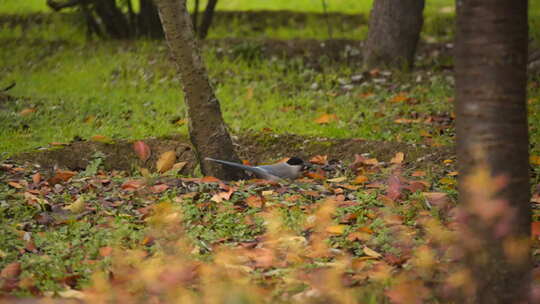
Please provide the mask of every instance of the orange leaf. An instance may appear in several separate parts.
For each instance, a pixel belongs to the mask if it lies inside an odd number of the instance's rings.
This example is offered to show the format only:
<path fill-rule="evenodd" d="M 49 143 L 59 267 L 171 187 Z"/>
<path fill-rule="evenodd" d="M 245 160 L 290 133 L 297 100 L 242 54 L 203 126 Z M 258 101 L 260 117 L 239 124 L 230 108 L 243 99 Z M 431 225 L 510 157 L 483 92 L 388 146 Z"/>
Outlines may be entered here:
<path fill-rule="evenodd" d="M 101 247 L 99 250 L 99 252 L 100 256 L 105 257 L 110 256 L 112 254 L 113 248 L 111 247 Z"/>
<path fill-rule="evenodd" d="M 408 98 L 405 94 L 399 94 L 395 96 L 389 101 L 394 103 L 403 102 L 409 100 L 409 96 Z"/>
<path fill-rule="evenodd" d="M 19 189 L 25 188 L 19 183 L 15 182 L 8 182 L 8 186 L 9 185 L 14 188 Z"/>
<path fill-rule="evenodd" d="M 172 169 L 177 171 L 178 172 L 179 172 L 184 168 L 187 163 L 186 161 L 182 162 L 179 162 L 174 164 Z"/>
<path fill-rule="evenodd" d="M 530 158 L 530 163 L 533 165 L 540 166 L 540 156 L 536 155 L 531 155 Z"/>
<path fill-rule="evenodd" d="M 229 200 L 232 195 L 235 191 L 236 189 L 232 187 L 230 187 L 228 191 L 225 191 L 214 194 L 214 196 L 210 199 L 215 202 L 220 203 L 225 200 L 225 201 Z"/>
<path fill-rule="evenodd" d="M 391 159 L 391 163 L 397 164 L 401 164 L 403 162 L 404 158 L 404 153 L 402 152 L 397 152 L 393 158 Z"/>
<path fill-rule="evenodd" d="M 168 151 L 163 153 L 162 153 L 156 163 L 156 168 L 159 173 L 163 173 L 171 169 L 173 166 L 176 160 L 176 155 L 175 151 Z"/>
<path fill-rule="evenodd" d="M 318 155 L 313 157 L 308 161 L 311 163 L 321 165 L 326 165 L 328 162 L 328 156 L 326 155 Z"/>
<path fill-rule="evenodd" d="M 540 221 L 536 221 L 531 223 L 531 231 L 532 237 L 539 237 L 540 235 Z"/>
<path fill-rule="evenodd" d="M 362 249 L 365 255 L 375 258 L 379 258 L 383 256 L 382 255 L 374 250 L 373 250 L 366 246 L 364 246 L 363 249 Z"/>
<path fill-rule="evenodd" d="M 252 195 L 245 199 L 245 201 L 250 207 L 257 208 L 261 208 L 264 206 L 265 200 L 264 198 L 258 195 Z"/>
<path fill-rule="evenodd" d="M 310 178 L 315 179 L 321 180 L 325 179 L 325 176 L 323 174 L 312 172 L 307 172 L 305 175 Z"/>
<path fill-rule="evenodd" d="M 91 137 L 90 140 L 96 142 L 106 143 L 108 144 L 113 143 L 113 140 L 109 137 L 102 135 L 95 135 Z"/>
<path fill-rule="evenodd" d="M 39 184 L 41 180 L 41 178 L 42 178 L 40 173 L 38 173 L 40 172 L 36 173 L 33 175 L 32 176 L 32 180 L 34 184 Z"/>
<path fill-rule="evenodd" d="M 36 110 L 35 108 L 26 108 L 24 109 L 20 112 L 19 113 L 20 116 L 26 116 L 31 114 L 37 111 Z"/>
<path fill-rule="evenodd" d="M 355 184 L 363 184 L 367 182 L 368 180 L 368 178 L 367 177 L 363 175 L 358 175 L 360 176 L 357 176 L 353 182 Z"/>
<path fill-rule="evenodd" d="M 133 148 L 135 152 L 141 161 L 145 162 L 150 157 L 151 153 L 150 147 L 144 142 L 142 141 L 137 141 L 133 143 Z"/>
<path fill-rule="evenodd" d="M 324 114 L 313 121 L 317 123 L 318 124 L 327 124 L 331 122 L 337 121 L 339 118 L 334 114 Z"/>
<path fill-rule="evenodd" d="M 424 171 L 414 171 L 411 175 L 414 177 L 422 177 L 426 176 L 426 172 Z"/>
<path fill-rule="evenodd" d="M 201 183 L 221 183 L 221 180 L 215 177 L 211 176 L 206 176 L 201 179 L 200 180 Z"/>

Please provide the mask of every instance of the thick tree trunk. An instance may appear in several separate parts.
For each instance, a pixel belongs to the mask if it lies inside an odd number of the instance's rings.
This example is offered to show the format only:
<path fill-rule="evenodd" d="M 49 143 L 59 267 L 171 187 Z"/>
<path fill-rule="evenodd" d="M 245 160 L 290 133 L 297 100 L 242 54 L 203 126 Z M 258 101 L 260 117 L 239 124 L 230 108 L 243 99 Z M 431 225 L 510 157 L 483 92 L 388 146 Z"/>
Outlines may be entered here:
<path fill-rule="evenodd" d="M 365 68 L 385 67 L 401 69 L 413 67 L 414 58 L 423 23 L 423 11 L 426 0 L 375 0 L 369 21 L 368 35 L 364 50 L 364 64 Z"/>
<path fill-rule="evenodd" d="M 469 0 L 461 1 L 457 0 L 458 15 L 456 43 L 456 80 L 457 150 L 460 169 L 459 192 L 461 205 L 468 210 L 466 228 L 469 234 L 460 241 L 464 244 L 465 264 L 472 274 L 476 288 L 474 303 L 525 303 L 530 281 L 530 261 L 527 252 L 531 221 L 528 149 L 528 133 L 526 103 L 526 74 L 528 34 L 527 15 L 527 0 Z M 495 195 L 495 199 L 503 200 L 510 205 L 507 209 L 496 211 L 497 202 L 493 200 L 493 213 L 501 219 L 491 224 L 484 218 L 489 208 L 481 207 L 483 202 L 476 200 L 474 194 L 477 189 L 472 189 L 468 176 L 482 163 L 486 164 L 493 176 L 506 176 L 507 182 Z"/>
<path fill-rule="evenodd" d="M 186 105 L 188 110 L 190 139 L 193 145 L 203 173 L 227 180 L 236 179 L 244 177 L 243 172 L 202 160 L 206 157 L 210 157 L 238 162 L 239 160 L 234 151 L 232 141 L 228 133 L 221 114 L 220 105 L 209 82 L 206 70 L 203 63 L 194 33 L 191 20 L 188 13 L 185 0 L 157 0 L 156 2 L 168 45 L 176 62 L 182 82 Z"/>
<path fill-rule="evenodd" d="M 205 39 L 207 35 L 213 19 L 215 9 L 218 0 L 209 0 L 207 4 L 199 30 L 198 35 L 200 39 Z"/>
<path fill-rule="evenodd" d="M 130 38 L 132 35 L 130 27 L 128 22 L 121 10 L 116 6 L 115 0 L 96 0 L 94 4 L 94 8 L 96 13 L 100 18 L 104 25 L 107 33 L 113 38 L 118 39 L 123 39 Z"/>

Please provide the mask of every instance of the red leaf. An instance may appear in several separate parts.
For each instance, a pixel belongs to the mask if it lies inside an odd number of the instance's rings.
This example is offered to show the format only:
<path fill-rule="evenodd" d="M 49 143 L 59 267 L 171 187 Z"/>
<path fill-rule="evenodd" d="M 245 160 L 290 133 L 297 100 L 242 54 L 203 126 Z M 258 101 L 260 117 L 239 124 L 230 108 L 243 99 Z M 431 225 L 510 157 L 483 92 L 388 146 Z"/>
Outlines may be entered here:
<path fill-rule="evenodd" d="M 153 193 L 161 193 L 165 191 L 169 188 L 169 186 L 165 184 L 159 184 L 151 187 L 150 190 Z"/>
<path fill-rule="evenodd" d="M 73 176 L 77 174 L 76 172 L 64 170 L 57 170 L 54 176 L 48 180 L 49 184 L 52 185 L 58 184 L 58 183 L 62 182 L 66 182 L 70 180 Z"/>
<path fill-rule="evenodd" d="M 533 237 L 537 237 L 540 236 L 540 221 L 536 221 L 531 223 L 531 233 Z"/>
<path fill-rule="evenodd" d="M 151 153 L 150 147 L 144 142 L 142 141 L 137 141 L 133 143 L 133 148 L 135 152 L 141 161 L 145 162 L 150 157 Z"/>
<path fill-rule="evenodd" d="M 137 190 L 145 185 L 144 181 L 140 180 L 131 180 L 123 183 L 121 187 L 124 190 L 129 191 L 133 191 Z"/>
<path fill-rule="evenodd" d="M 400 177 L 396 175 L 393 175 L 389 177 L 388 182 L 387 193 L 387 197 L 393 200 L 399 199 L 401 195 L 401 191 L 403 187 L 403 186 L 401 182 Z"/>

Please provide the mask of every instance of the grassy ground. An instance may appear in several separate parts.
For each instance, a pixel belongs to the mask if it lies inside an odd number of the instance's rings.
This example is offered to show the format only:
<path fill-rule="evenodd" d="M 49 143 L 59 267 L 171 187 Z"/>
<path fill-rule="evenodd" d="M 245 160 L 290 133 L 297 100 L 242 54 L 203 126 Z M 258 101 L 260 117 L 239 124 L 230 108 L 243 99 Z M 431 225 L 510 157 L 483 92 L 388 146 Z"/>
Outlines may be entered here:
<path fill-rule="evenodd" d="M 86 297 L 116 297 L 134 304 L 133 296 L 141 296 L 141 303 L 149 302 L 145 297 L 165 291 L 172 297 L 179 292 L 209 288 L 218 299 L 220 290 L 235 303 L 250 297 L 244 290 L 253 290 L 258 298 L 286 302 L 296 295 L 311 297 L 315 289 L 339 303 L 334 291 L 361 299 L 366 303 L 383 303 L 391 298 L 413 297 L 418 302 L 438 296 L 433 293 L 407 293 L 400 285 L 416 291 L 443 281 L 435 265 L 444 264 L 447 251 L 439 238 L 449 236 L 445 224 L 456 197 L 454 159 L 439 160 L 435 163 L 406 156 L 374 160 L 358 158 L 352 170 L 349 163 L 333 163 L 296 184 L 272 185 L 250 182 L 226 185 L 206 180 L 179 180 L 177 174 L 129 176 L 124 172 L 102 172 L 103 155 L 95 153 L 88 167 L 74 176 L 50 179 L 54 174 L 29 165 L 22 166 L 5 163 L 0 167 L 0 261 L 2 290 L 22 295 L 78 297 L 80 288 L 88 288 Z M 266 58 L 261 50 L 261 38 L 327 38 L 326 28 L 317 16 L 299 26 L 282 23 L 258 30 L 239 19 L 233 22 L 218 21 L 210 37 L 249 37 L 258 39 L 235 44 L 218 42 L 205 46 L 204 57 L 227 121 L 234 134 L 249 132 L 284 133 L 341 138 L 353 137 L 430 146 L 451 145 L 453 138 L 451 59 L 432 48 L 424 52 L 417 71 L 408 76 L 374 71 L 365 74 L 353 64 L 328 61 L 327 57 Z M 3 26 L 0 33 L 0 87 L 16 80 L 17 86 L 8 93 L 15 97 L 0 100 L 0 149 L 3 157 L 58 142 L 90 139 L 96 135 L 132 140 L 186 133 L 185 112 L 180 87 L 163 41 L 104 42 L 86 40 L 73 15 L 56 15 L 39 24 Z M 451 2 L 430 0 L 424 39 L 449 42 L 451 13 L 439 11 Z M 286 9 L 320 11 L 320 1 L 221 1 L 220 9 Z M 540 84 L 536 78 L 529 82 L 530 128 L 533 154 L 540 153 Z M 1 10 L 6 13 L 44 11 L 43 1 L 4 1 Z M 330 1 L 330 10 L 349 13 L 367 12 L 369 1 Z M 359 38 L 365 31 L 365 22 L 336 28 L 335 38 Z M 326 291 L 316 277 L 330 277 L 333 291 Z M 180 219 L 186 231 L 178 233 Z M 324 156 L 313 161 L 325 164 Z M 353 82 L 360 73 L 364 80 Z M 199 270 L 186 270 L 185 265 Z"/>

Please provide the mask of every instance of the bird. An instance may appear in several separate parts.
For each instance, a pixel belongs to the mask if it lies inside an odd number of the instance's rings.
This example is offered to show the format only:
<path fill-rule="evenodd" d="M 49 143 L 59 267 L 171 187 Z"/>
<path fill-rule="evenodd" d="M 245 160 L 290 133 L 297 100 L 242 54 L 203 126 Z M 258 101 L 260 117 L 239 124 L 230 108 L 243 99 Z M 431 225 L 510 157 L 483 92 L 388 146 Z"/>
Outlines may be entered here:
<path fill-rule="evenodd" d="M 270 165 L 254 166 L 250 166 L 227 161 L 210 158 L 206 156 L 205 160 L 214 162 L 233 167 L 242 169 L 246 171 L 251 172 L 258 178 L 273 181 L 279 181 L 284 179 L 288 179 L 293 180 L 299 177 L 304 169 L 307 167 L 305 163 L 302 159 L 297 157 L 293 157 L 289 158 L 286 162 L 282 162 Z"/>

